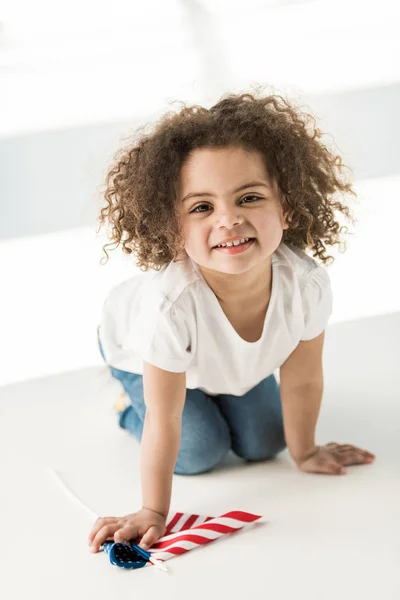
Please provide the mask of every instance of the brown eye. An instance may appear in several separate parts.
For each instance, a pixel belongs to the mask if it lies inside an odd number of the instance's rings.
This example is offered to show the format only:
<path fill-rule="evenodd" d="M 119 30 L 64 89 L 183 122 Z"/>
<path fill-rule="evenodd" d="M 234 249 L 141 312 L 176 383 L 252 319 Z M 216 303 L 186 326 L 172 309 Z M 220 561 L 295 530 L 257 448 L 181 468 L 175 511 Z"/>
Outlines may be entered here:
<path fill-rule="evenodd" d="M 200 212 L 205 212 L 203 211 L 198 211 L 198 209 L 205 206 L 206 208 L 210 205 L 202 204 L 200 205 L 199 205 L 193 210 L 189 212 L 193 213 Z"/>
<path fill-rule="evenodd" d="M 252 195 L 248 195 L 243 198 L 242 199 L 242 200 L 246 199 L 251 198 L 254 200 L 261 200 L 261 197 L 256 196 Z"/>
<path fill-rule="evenodd" d="M 251 199 L 250 203 L 254 202 L 255 201 L 260 200 L 263 198 L 253 195 L 247 195 L 241 199 L 241 201 L 249 199 Z M 198 209 L 204 207 L 209 207 L 209 205 L 207 204 L 201 204 L 191 211 L 189 212 L 193 213 L 197 213 L 199 214 L 208 211 L 202 211 L 204 210 L 199 211 Z"/>

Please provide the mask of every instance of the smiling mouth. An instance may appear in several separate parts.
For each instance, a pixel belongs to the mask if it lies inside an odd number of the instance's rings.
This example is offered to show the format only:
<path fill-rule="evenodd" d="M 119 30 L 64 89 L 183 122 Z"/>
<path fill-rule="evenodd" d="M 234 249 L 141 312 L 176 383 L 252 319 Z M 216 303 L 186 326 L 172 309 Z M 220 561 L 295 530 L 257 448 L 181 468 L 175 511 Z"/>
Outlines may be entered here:
<path fill-rule="evenodd" d="M 232 248 L 244 245 L 255 240 L 255 238 L 249 237 L 245 237 L 247 238 L 242 238 L 246 240 L 246 241 L 239 244 L 235 244 L 227 246 L 223 245 L 217 245 L 211 248 L 215 249 Z"/>

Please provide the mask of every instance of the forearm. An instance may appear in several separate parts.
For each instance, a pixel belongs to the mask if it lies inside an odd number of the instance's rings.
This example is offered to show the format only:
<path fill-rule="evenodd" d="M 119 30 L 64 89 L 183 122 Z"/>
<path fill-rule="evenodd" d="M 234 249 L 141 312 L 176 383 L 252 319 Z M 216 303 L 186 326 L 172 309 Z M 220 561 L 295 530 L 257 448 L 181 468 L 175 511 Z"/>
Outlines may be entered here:
<path fill-rule="evenodd" d="M 172 487 L 172 479 L 180 444 L 181 428 L 181 419 L 175 419 L 167 422 L 151 417 L 150 411 L 147 411 L 145 419 L 141 445 L 141 472 L 143 507 L 153 510 L 167 516 L 170 506 Z"/>
<path fill-rule="evenodd" d="M 323 392 L 323 380 L 319 382 L 297 387 L 285 384 L 285 382 L 280 382 L 281 398 L 283 413 L 285 437 L 288 448 L 292 457 L 296 462 L 309 451 L 315 447 L 315 436 L 316 426 L 320 409 Z"/>

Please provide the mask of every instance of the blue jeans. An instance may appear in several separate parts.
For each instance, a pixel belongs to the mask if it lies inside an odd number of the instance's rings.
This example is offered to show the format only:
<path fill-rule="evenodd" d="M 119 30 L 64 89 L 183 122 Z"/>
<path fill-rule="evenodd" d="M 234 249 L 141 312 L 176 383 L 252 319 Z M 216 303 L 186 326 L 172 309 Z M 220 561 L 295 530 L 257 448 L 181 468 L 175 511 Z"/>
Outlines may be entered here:
<path fill-rule="evenodd" d="M 198 389 L 187 389 L 182 419 L 182 426 L 180 446 L 174 472 L 181 475 L 197 474 L 209 471 L 223 459 L 230 450 L 240 457 L 250 461 L 258 461 L 270 459 L 286 447 L 284 435 L 282 411 L 279 385 L 273 373 L 272 374 L 242 396 L 223 394 L 212 397 Z M 129 431 L 136 438 L 141 441 L 146 409 L 144 398 L 142 375 L 120 370 L 109 366 L 112 376 L 120 380 L 130 400 L 131 404 L 120 413 L 119 420 L 120 427 Z M 100 341 L 98 340 L 100 352 L 104 361 L 106 361 Z"/>

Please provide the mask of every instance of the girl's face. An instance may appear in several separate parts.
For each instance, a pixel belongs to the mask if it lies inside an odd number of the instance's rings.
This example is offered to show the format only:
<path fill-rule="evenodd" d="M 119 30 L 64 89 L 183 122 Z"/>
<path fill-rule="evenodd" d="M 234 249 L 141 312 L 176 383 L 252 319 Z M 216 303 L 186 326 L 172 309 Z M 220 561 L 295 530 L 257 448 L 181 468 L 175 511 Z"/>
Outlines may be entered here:
<path fill-rule="evenodd" d="M 193 261 L 203 268 L 230 274 L 239 274 L 248 271 L 272 255 L 282 240 L 283 230 L 288 228 L 275 184 L 271 182 L 260 154 L 256 152 L 249 153 L 239 146 L 226 148 L 207 148 L 197 149 L 191 153 L 181 169 L 178 188 L 179 192 L 178 200 L 184 234 L 184 249 Z M 252 243 L 232 249 L 220 250 L 214 247 L 230 238 L 253 238 Z"/>

